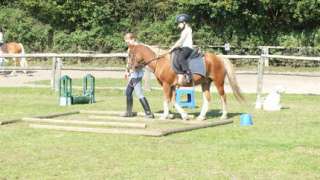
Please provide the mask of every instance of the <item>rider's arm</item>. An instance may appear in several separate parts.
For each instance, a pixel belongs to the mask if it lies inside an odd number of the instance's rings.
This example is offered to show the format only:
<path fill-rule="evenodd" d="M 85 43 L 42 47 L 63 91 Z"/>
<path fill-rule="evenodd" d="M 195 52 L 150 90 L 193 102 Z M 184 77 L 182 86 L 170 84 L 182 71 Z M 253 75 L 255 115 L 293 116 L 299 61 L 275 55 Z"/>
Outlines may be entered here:
<path fill-rule="evenodd" d="M 174 45 L 174 46 L 171 47 L 170 51 L 171 51 L 176 48 L 181 47 L 183 43 L 187 37 L 187 33 L 184 29 L 184 32 L 183 30 L 179 39 Z"/>

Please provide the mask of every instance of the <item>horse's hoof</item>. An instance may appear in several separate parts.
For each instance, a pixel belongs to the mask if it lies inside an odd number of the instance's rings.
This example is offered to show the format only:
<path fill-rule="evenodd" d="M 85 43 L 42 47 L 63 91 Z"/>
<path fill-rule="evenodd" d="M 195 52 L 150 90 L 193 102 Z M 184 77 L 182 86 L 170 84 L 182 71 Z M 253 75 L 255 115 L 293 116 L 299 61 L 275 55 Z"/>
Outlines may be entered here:
<path fill-rule="evenodd" d="M 188 114 L 181 114 L 181 118 L 186 121 L 187 120 L 189 120 Z"/>
<path fill-rule="evenodd" d="M 198 121 L 202 121 L 206 120 L 206 117 L 204 116 L 198 116 L 197 119 Z"/>
<path fill-rule="evenodd" d="M 160 120 L 164 120 L 168 119 L 168 115 L 161 115 L 160 118 Z"/>
<path fill-rule="evenodd" d="M 224 120 L 228 119 L 227 115 L 223 115 L 219 118 L 222 120 Z"/>

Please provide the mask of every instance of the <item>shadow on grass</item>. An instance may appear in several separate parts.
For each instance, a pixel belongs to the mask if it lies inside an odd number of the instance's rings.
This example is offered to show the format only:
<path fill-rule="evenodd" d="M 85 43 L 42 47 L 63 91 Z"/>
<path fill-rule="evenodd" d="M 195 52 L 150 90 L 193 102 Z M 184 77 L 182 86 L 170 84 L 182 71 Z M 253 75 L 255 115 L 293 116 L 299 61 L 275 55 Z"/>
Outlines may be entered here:
<path fill-rule="evenodd" d="M 221 110 L 215 109 L 213 110 L 209 110 L 206 115 L 207 119 L 220 118 L 222 114 Z M 236 116 L 239 116 L 243 113 L 239 113 L 238 112 L 234 113 L 228 113 L 228 118 L 232 118 Z M 199 112 L 195 112 L 193 113 L 189 113 L 195 116 L 197 116 L 201 113 Z"/>
<path fill-rule="evenodd" d="M 4 76 L 5 77 L 13 76 L 17 76 L 21 74 L 25 74 L 22 70 L 17 70 L 16 69 L 15 74 L 11 74 L 15 71 L 13 70 L 5 70 L 1 72 L 0 71 L 0 75 Z M 34 76 L 33 74 L 37 71 L 34 71 L 28 70 L 26 74 L 27 76 Z"/>
<path fill-rule="evenodd" d="M 217 110 L 209 110 L 206 115 L 206 118 L 209 119 L 220 118 L 222 114 L 221 115 L 221 110 L 215 109 Z M 238 116 L 239 116 L 244 113 L 235 112 L 237 113 L 228 113 L 228 118 L 232 118 Z M 176 112 L 172 113 L 174 112 L 169 111 L 170 114 L 173 114 L 175 118 L 181 118 L 180 114 Z M 200 113 L 201 112 L 191 112 L 193 113 L 189 113 L 187 114 L 192 115 L 196 118 Z M 163 113 L 163 111 L 161 110 L 157 111 L 154 113 Z"/>

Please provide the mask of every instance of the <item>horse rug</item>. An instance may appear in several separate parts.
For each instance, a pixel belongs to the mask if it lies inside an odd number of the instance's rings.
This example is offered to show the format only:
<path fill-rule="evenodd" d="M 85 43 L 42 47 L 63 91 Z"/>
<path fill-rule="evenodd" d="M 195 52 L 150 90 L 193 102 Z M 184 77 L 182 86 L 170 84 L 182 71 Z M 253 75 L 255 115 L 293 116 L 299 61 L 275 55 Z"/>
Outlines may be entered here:
<path fill-rule="evenodd" d="M 198 74 L 202 76 L 206 76 L 206 71 L 204 59 L 203 55 L 202 55 L 196 50 L 194 50 L 189 57 L 187 61 L 188 65 L 189 68 L 192 74 Z M 180 64 L 174 56 L 177 54 L 173 53 L 172 52 L 171 60 L 172 58 L 171 65 L 172 69 L 178 74 L 184 74 L 184 72 L 180 69 L 182 69 Z"/>

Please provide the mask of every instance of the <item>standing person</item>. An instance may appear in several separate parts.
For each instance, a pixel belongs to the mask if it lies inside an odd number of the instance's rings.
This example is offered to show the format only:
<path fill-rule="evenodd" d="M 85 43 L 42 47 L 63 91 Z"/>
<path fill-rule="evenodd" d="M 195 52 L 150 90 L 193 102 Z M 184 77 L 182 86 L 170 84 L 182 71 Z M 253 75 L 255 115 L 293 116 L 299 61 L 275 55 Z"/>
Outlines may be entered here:
<path fill-rule="evenodd" d="M 4 43 L 4 36 L 3 29 L 4 28 L 0 27 L 0 54 L 4 53 L 2 52 L 2 48 L 1 48 Z M 4 65 L 4 58 L 0 57 L 0 70 L 3 71 Z"/>
<path fill-rule="evenodd" d="M 224 45 L 224 54 L 227 55 L 229 54 L 230 49 L 230 45 L 227 41 Z"/>
<path fill-rule="evenodd" d="M 193 50 L 192 30 L 188 23 L 189 19 L 190 21 L 190 16 L 186 14 L 181 14 L 176 17 L 176 23 L 178 23 L 178 28 L 181 30 L 181 34 L 179 40 L 173 45 L 169 51 L 175 53 L 177 62 L 179 63 L 182 69 L 182 70 L 186 76 L 186 80 L 189 84 L 192 80 L 192 75 L 190 69 L 189 69 L 187 60 L 188 58 L 191 54 Z M 179 79 L 183 78 L 183 76 L 179 75 L 178 74 Z"/>
<path fill-rule="evenodd" d="M 132 94 L 134 90 L 136 95 L 138 97 L 141 104 L 145 112 L 145 117 L 148 118 L 154 118 L 154 114 L 152 113 L 148 102 L 146 98 L 144 97 L 142 87 L 141 81 L 143 77 L 144 73 L 144 72 L 143 68 L 138 68 L 133 70 L 129 63 L 127 63 L 127 66 L 125 74 L 125 78 L 128 79 L 128 83 L 126 89 L 126 112 L 120 115 L 123 117 L 131 117 L 136 115 L 136 114 L 132 112 L 133 104 L 133 99 Z M 129 45 L 135 45 L 139 44 L 136 40 L 136 36 L 132 33 L 127 33 L 124 37 L 125 42 Z"/>
<path fill-rule="evenodd" d="M 4 34 L 3 29 L 4 28 L 0 27 L 0 49 L 1 47 L 4 43 Z"/>

